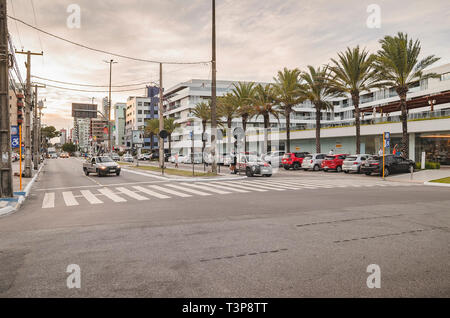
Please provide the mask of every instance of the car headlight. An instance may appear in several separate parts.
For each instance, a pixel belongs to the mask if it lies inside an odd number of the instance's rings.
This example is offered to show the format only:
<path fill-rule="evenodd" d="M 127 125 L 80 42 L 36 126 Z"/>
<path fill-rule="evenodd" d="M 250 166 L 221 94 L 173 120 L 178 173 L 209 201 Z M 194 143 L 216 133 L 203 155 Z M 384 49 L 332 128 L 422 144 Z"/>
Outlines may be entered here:
<path fill-rule="evenodd" d="M 100 166 L 100 169 L 104 170 L 105 168 L 106 170 L 106 166 Z"/>
<path fill-rule="evenodd" d="M 118 164 L 116 168 L 119 169 L 122 167 L 119 165 Z"/>

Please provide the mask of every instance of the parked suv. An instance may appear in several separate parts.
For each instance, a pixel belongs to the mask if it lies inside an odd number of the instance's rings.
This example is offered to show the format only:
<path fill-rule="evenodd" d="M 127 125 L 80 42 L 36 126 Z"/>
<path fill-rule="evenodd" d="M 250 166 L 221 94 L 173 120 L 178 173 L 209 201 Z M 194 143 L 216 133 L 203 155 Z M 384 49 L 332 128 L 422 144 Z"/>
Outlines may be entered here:
<path fill-rule="evenodd" d="M 367 154 L 358 154 L 356 155 L 352 155 L 347 157 L 344 161 L 342 166 L 342 170 L 346 173 L 353 172 L 360 173 L 360 169 L 362 164 L 364 164 L 366 160 L 371 156 Z"/>
<path fill-rule="evenodd" d="M 295 170 L 299 170 L 305 157 L 310 154 L 307 152 L 296 152 L 294 153 L 287 153 L 283 156 L 282 163 L 283 167 L 287 170 L 291 169 L 292 168 Z"/>
<path fill-rule="evenodd" d="M 325 172 L 329 171 L 330 170 L 336 170 L 337 172 L 341 172 L 344 159 L 349 155 L 347 154 L 338 154 L 334 155 L 327 155 L 323 161 L 322 162 L 321 166 Z"/>
<path fill-rule="evenodd" d="M 307 155 L 303 160 L 301 167 L 303 169 L 306 171 L 311 169 L 315 171 L 321 170 L 321 166 L 322 162 L 326 156 L 326 154 L 310 154 L 312 155 Z"/>
<path fill-rule="evenodd" d="M 412 166 L 413 169 L 415 165 L 414 161 L 397 156 L 391 155 L 386 155 L 384 164 L 385 166 L 385 170 L 384 175 L 388 176 L 392 173 L 405 172 L 409 172 Z M 361 172 L 367 174 L 365 175 L 370 175 L 374 173 L 382 175 L 383 156 L 372 156 L 366 160 L 365 164 L 361 166 Z"/>

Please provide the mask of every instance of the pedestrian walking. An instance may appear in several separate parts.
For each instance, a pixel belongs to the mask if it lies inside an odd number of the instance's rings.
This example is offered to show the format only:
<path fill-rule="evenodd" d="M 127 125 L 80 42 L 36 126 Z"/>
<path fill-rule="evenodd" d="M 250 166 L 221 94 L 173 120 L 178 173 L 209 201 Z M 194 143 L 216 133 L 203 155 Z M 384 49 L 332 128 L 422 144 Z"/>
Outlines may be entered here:
<path fill-rule="evenodd" d="M 179 155 L 177 152 L 175 155 L 175 168 L 178 168 L 179 159 Z"/>
<path fill-rule="evenodd" d="M 379 156 L 383 156 L 383 152 L 382 147 L 380 147 L 378 153 Z"/>
<path fill-rule="evenodd" d="M 334 150 L 332 149 L 329 151 L 329 155 L 334 155 Z"/>

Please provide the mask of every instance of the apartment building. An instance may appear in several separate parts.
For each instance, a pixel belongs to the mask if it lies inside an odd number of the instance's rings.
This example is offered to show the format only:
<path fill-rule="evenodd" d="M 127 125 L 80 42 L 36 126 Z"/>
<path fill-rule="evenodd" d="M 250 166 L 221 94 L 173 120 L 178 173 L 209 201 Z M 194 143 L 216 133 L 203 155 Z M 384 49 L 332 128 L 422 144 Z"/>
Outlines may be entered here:
<path fill-rule="evenodd" d="M 115 147 L 120 147 L 118 148 L 124 147 L 126 146 L 125 137 L 125 130 L 126 110 L 127 104 L 125 103 L 116 103 L 114 106 L 114 128 L 113 132 L 114 136 L 114 143 Z"/>

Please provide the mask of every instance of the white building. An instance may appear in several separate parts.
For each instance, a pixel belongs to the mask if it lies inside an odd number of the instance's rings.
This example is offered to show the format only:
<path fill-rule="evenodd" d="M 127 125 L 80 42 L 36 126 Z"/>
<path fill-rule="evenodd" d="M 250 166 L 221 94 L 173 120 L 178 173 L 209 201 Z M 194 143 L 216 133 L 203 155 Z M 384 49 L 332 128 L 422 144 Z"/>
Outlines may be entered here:
<path fill-rule="evenodd" d="M 67 142 L 67 130 L 65 129 L 61 129 L 60 132 L 60 144 L 63 145 Z"/>
<path fill-rule="evenodd" d="M 74 143 L 78 144 L 78 145 L 82 151 L 88 151 L 90 140 L 89 142 L 90 133 L 90 129 L 91 127 L 89 118 L 74 118 Z"/>
<path fill-rule="evenodd" d="M 114 106 L 114 116 L 115 114 L 114 123 L 114 136 L 115 146 L 118 147 L 124 147 L 126 146 L 125 135 L 125 130 L 126 110 L 127 104 L 125 103 L 116 103 Z"/>

